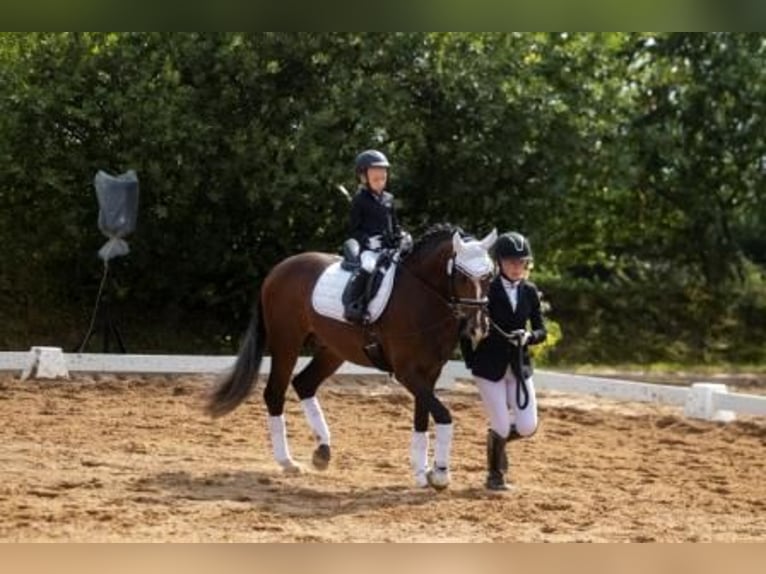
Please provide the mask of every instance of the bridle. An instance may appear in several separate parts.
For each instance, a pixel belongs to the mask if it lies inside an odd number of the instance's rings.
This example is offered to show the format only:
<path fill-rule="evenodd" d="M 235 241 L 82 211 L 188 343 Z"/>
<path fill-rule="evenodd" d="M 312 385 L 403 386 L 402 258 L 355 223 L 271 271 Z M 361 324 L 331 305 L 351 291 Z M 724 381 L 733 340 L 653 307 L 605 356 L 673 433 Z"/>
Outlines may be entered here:
<path fill-rule="evenodd" d="M 453 254 L 447 264 L 447 272 L 449 279 L 449 290 L 448 303 L 457 317 L 462 317 L 466 309 L 470 311 L 475 310 L 485 310 L 488 304 L 488 299 L 486 295 L 479 298 L 468 298 L 457 296 L 456 289 L 455 280 L 458 273 L 469 279 L 473 282 L 480 282 L 487 277 L 491 277 L 492 271 L 478 278 L 473 276 L 468 270 L 463 268 L 457 261 L 457 254 Z"/>
<path fill-rule="evenodd" d="M 492 271 L 476 279 L 472 274 L 457 263 L 457 255 L 453 254 L 447 262 L 447 272 L 449 280 L 449 292 L 447 298 L 430 284 L 404 265 L 399 265 L 399 269 L 401 269 L 408 273 L 435 295 L 452 310 L 453 314 L 456 318 L 461 318 L 465 316 L 464 310 L 473 310 L 486 311 L 488 304 L 488 299 L 486 295 L 480 298 L 467 298 L 458 296 L 456 292 L 455 279 L 458 273 L 473 281 L 480 281 L 492 275 Z M 395 253 L 394 260 L 395 264 L 399 262 L 399 257 Z"/>

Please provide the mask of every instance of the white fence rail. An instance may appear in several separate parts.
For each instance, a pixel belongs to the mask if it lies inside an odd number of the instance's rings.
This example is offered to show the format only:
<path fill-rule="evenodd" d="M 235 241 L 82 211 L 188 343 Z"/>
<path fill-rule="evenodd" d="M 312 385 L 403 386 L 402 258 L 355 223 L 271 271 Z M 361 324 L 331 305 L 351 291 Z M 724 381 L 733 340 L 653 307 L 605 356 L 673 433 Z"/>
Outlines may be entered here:
<path fill-rule="evenodd" d="M 730 411 L 741 414 L 766 417 L 766 397 L 749 394 L 723 393 L 713 393 L 714 410 Z"/>
<path fill-rule="evenodd" d="M 755 416 L 766 416 L 766 396 L 729 393 L 725 385 L 709 383 L 695 383 L 688 387 L 635 382 L 608 378 L 583 376 L 543 370 L 536 370 L 535 375 L 536 389 L 585 394 L 612 399 L 682 406 L 686 416 L 711 420 L 732 421 L 737 413 Z M 65 376 L 70 372 L 88 373 L 86 372 L 133 374 L 217 374 L 229 368 L 235 360 L 234 356 L 84 354 L 66 354 L 56 347 L 34 347 L 28 352 L 0 352 L 0 371 L 20 371 L 23 379 L 32 376 L 47 378 Z M 449 361 L 444 368 L 436 388 L 452 388 L 456 379 L 471 379 L 471 374 L 460 361 Z M 337 373 L 353 375 L 383 375 L 376 369 L 344 362 Z M 295 370 L 301 370 L 311 358 L 301 356 Z M 270 357 L 264 357 L 261 373 L 270 371 Z"/>

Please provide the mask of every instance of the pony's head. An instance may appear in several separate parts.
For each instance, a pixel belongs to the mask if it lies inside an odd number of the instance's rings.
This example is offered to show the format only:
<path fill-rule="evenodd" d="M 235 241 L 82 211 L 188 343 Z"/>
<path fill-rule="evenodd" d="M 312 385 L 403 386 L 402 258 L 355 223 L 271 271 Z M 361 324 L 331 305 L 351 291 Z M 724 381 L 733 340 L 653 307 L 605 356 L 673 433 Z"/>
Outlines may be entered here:
<path fill-rule="evenodd" d="M 444 301 L 448 303 L 462 326 L 463 333 L 475 340 L 482 338 L 488 333 L 489 321 L 486 312 L 489 284 L 494 272 L 494 264 L 488 252 L 498 236 L 495 229 L 481 240 L 477 240 L 458 227 L 448 224 L 438 224 L 426 231 L 413 247 L 411 252 L 404 261 L 404 265 L 420 279 L 441 295 Z"/>
<path fill-rule="evenodd" d="M 464 239 L 459 232 L 455 232 L 452 239 L 453 253 L 447 264 L 447 272 L 450 277 L 450 302 L 462 326 L 464 336 L 470 337 L 475 344 L 487 335 L 489 327 L 489 321 L 487 313 L 487 294 L 494 271 L 494 264 L 489 254 L 490 249 L 498 235 L 494 228 L 487 236 L 480 240 L 469 238 Z"/>

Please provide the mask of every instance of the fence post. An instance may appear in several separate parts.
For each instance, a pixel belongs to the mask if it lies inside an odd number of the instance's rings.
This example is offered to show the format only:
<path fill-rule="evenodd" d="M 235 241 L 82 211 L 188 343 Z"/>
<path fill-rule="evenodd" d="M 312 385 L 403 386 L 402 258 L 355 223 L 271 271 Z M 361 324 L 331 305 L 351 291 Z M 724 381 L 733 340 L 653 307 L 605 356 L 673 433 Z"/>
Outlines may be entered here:
<path fill-rule="evenodd" d="M 684 408 L 684 413 L 687 417 L 704 419 L 713 421 L 728 422 L 735 420 L 736 415 L 733 411 L 725 410 L 717 410 L 715 406 L 714 394 L 727 394 L 728 390 L 725 384 L 698 382 L 691 385 Z"/>
<path fill-rule="evenodd" d="M 28 357 L 28 363 L 21 375 L 21 380 L 25 380 L 29 378 L 52 379 L 57 378 L 70 378 L 62 348 L 58 347 L 42 346 L 33 346 L 30 350 Z"/>

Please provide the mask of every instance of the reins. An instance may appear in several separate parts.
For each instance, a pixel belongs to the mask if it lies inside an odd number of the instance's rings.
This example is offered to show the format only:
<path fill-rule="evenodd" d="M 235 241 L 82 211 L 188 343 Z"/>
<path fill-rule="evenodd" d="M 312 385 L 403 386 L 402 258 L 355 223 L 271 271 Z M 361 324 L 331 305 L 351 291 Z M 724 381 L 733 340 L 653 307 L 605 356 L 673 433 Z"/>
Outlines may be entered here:
<path fill-rule="evenodd" d="M 438 301 L 448 307 L 452 312 L 448 314 L 443 318 L 423 328 L 411 331 L 406 333 L 393 336 L 394 339 L 405 339 L 420 335 L 432 331 L 450 321 L 456 319 L 454 310 L 447 299 L 432 286 L 421 278 L 415 273 L 399 262 L 395 260 L 395 264 L 397 264 L 399 269 L 404 270 L 417 280 L 418 282 L 437 297 Z"/>
<path fill-rule="evenodd" d="M 463 307 L 468 307 L 469 309 L 486 307 L 488 303 L 487 296 L 480 299 L 462 298 L 455 296 L 454 280 L 455 274 L 453 271 L 456 267 L 455 263 L 455 256 L 453 255 L 450 260 L 449 267 L 449 298 L 442 295 L 439 291 L 413 271 L 401 264 L 400 268 L 404 269 L 420 283 L 437 296 L 438 299 L 453 311 L 453 315 L 457 316 L 456 311 Z M 466 273 L 458 268 L 461 273 Z"/>
<path fill-rule="evenodd" d="M 416 273 L 404 265 L 396 254 L 392 259 L 392 263 L 396 265 L 416 279 L 421 285 L 436 296 L 437 300 L 450 309 L 451 313 L 443 318 L 423 328 L 415 330 L 402 334 L 393 335 L 392 338 L 397 340 L 409 338 L 431 332 L 452 320 L 456 320 L 458 316 L 457 310 L 461 307 L 484 307 L 488 304 L 486 297 L 480 300 L 458 298 L 453 295 L 454 291 L 454 273 L 450 273 L 450 297 L 448 298 L 443 295 L 434 287 L 429 283 L 423 279 Z M 452 259 L 454 262 L 454 255 Z"/>
<path fill-rule="evenodd" d="M 516 403 L 519 409 L 523 410 L 528 406 L 530 398 L 529 395 L 529 390 L 526 384 L 526 380 L 523 374 L 523 367 L 524 349 L 526 345 L 519 344 L 518 337 L 513 332 L 509 333 L 505 331 L 490 317 L 490 325 L 507 340 L 516 346 L 518 351 L 518 357 L 517 368 L 513 370 L 513 362 L 511 366 L 517 381 L 516 390 Z M 522 403 L 522 393 L 525 396 Z"/>

